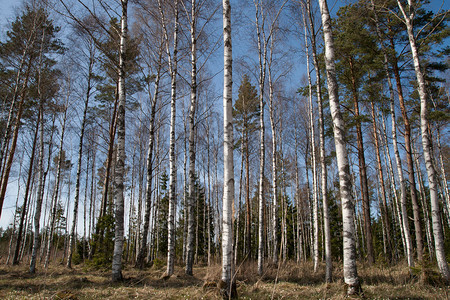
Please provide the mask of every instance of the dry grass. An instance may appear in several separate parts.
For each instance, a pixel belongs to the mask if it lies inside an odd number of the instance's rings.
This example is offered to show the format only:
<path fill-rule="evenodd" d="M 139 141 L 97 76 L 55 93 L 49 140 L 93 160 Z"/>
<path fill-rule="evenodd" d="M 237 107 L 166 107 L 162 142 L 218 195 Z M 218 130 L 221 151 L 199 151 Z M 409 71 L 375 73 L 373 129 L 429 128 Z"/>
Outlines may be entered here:
<path fill-rule="evenodd" d="M 194 268 L 194 276 L 186 276 L 182 267 L 176 267 L 174 276 L 166 280 L 162 279 L 164 268 L 152 268 L 142 271 L 127 267 L 123 273 L 126 279 L 120 283 L 111 283 L 109 271 L 90 270 L 77 266 L 70 271 L 61 265 L 53 265 L 47 270 L 40 269 L 35 275 L 28 274 L 26 266 L 1 266 L 0 267 L 0 298 L 7 299 L 220 299 L 219 288 L 214 286 L 220 279 L 221 268 L 219 264 L 209 267 L 203 266 Z M 336 264 L 334 271 L 334 281 L 328 284 L 324 283 L 324 265 L 314 274 L 312 264 L 308 262 L 299 265 L 292 262 L 287 262 L 278 266 L 267 265 L 265 274 L 261 277 L 257 276 L 255 263 L 245 263 L 237 267 L 236 275 L 237 289 L 240 299 L 345 299 L 341 264 Z M 423 280 L 419 275 L 417 278 L 411 277 L 406 266 L 402 264 L 391 266 L 369 266 L 359 265 L 359 274 L 363 282 L 364 297 L 368 299 L 449 299 L 449 287 L 438 281 Z"/>

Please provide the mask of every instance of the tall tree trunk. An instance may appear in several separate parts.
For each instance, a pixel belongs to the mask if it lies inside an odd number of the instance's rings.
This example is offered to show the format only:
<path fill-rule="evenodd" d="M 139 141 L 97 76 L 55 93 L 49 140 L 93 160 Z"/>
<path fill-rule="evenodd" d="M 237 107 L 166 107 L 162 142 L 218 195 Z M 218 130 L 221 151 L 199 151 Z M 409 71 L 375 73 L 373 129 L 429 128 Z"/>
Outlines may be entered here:
<path fill-rule="evenodd" d="M 27 213 L 27 208 L 30 189 L 30 185 L 32 180 L 33 168 L 35 157 L 36 147 L 38 138 L 40 119 L 41 115 L 39 111 L 38 118 L 36 122 L 36 127 L 34 135 L 33 142 L 29 164 L 28 174 L 27 179 L 24 198 L 19 225 L 16 244 L 13 259 L 13 265 L 19 264 L 19 253 L 24 227 L 24 223 L 25 217 Z M 25 235 L 27 234 L 25 226 Z"/>
<path fill-rule="evenodd" d="M 70 235 L 69 248 L 67 262 L 67 267 L 71 269 L 72 257 L 75 245 L 76 238 L 75 234 L 75 230 L 77 223 L 78 209 L 80 189 L 81 171 L 83 151 L 83 141 L 85 129 L 87 118 L 87 113 L 91 91 L 91 80 L 93 75 L 92 71 L 94 62 L 94 54 L 91 50 L 89 58 L 89 62 L 87 84 L 83 114 L 78 151 L 78 159 L 75 192 L 74 205 L 72 226 Z"/>
<path fill-rule="evenodd" d="M 178 0 L 175 0 L 174 4 L 175 8 L 174 31 L 173 36 L 173 61 L 172 61 L 169 49 L 169 41 L 164 20 L 163 22 L 165 37 L 165 42 L 169 65 L 169 71 L 171 74 L 171 110 L 170 133 L 169 166 L 169 205 L 168 228 L 168 249 L 167 268 L 166 272 L 168 276 L 172 275 L 174 271 L 175 249 L 176 197 L 176 184 L 177 172 L 175 147 L 176 141 L 175 135 L 176 117 L 176 92 L 177 68 L 178 36 Z M 161 5 L 159 10 L 162 11 Z"/>
<path fill-rule="evenodd" d="M 307 10 L 310 28 L 313 63 L 316 75 L 316 89 L 318 110 L 319 128 L 319 135 L 321 172 L 322 203 L 323 209 L 324 234 L 325 246 L 326 273 L 325 278 L 326 282 L 332 282 L 332 271 L 331 248 L 331 237 L 327 190 L 327 172 L 325 148 L 325 131 L 324 127 L 323 104 L 321 85 L 321 77 L 318 57 L 316 47 L 316 33 L 313 20 L 310 0 L 307 0 Z"/>
<path fill-rule="evenodd" d="M 13 116 L 15 105 L 21 91 L 19 91 L 20 81 L 22 78 L 24 70 L 25 72 L 25 84 L 27 84 L 28 79 L 31 65 L 32 65 L 30 60 L 27 65 L 25 71 L 24 69 L 26 62 L 26 58 L 29 53 L 29 49 L 32 48 L 36 40 L 36 29 L 37 27 L 35 22 L 35 26 L 31 32 L 28 32 L 29 35 L 23 51 L 21 57 L 15 80 L 14 89 L 11 102 L 7 120 L 2 139 L 0 141 L 0 174 L 3 174 L 5 170 L 2 168 L 4 156 L 8 146 L 9 138 L 12 125 L 13 121 Z M 0 216 L 2 211 L 3 200 L 0 200 Z M 45 35 L 45 28 L 42 32 L 42 42 Z M 43 43 L 41 43 L 40 56 L 42 58 L 42 47 Z M 23 90 L 26 85 L 22 86 Z M 42 60 L 40 59 L 40 66 Z M 38 71 L 40 75 L 40 68 Z M 34 16 L 37 17 L 37 14 Z"/>
<path fill-rule="evenodd" d="M 197 34 L 196 30 L 197 20 L 197 15 L 196 0 L 192 0 L 191 5 L 190 33 L 191 43 L 191 78 L 190 95 L 189 124 L 189 184 L 188 207 L 188 215 L 187 250 L 186 269 L 185 271 L 187 275 L 193 275 L 194 251 L 194 240 L 195 236 L 194 219 L 195 181 L 195 114 L 197 102 Z"/>
<path fill-rule="evenodd" d="M 32 251 L 30 262 L 29 272 L 33 274 L 35 273 L 37 257 L 38 251 L 40 247 L 40 243 L 41 239 L 40 234 L 40 223 L 42 204 L 44 196 L 45 185 L 46 177 L 50 164 L 50 160 L 52 155 L 53 133 L 53 129 L 51 130 L 51 134 L 49 144 L 49 148 L 47 169 L 45 172 L 44 169 L 44 117 L 43 119 L 44 113 L 43 109 L 44 105 L 44 101 L 40 93 L 40 89 L 38 86 L 38 92 L 40 99 L 40 110 L 39 108 L 40 117 L 39 117 L 41 124 L 40 130 L 40 134 L 39 167 L 38 165 L 39 173 L 39 179 L 37 195 L 35 212 L 34 219 L 34 235 Z M 53 126 L 54 124 L 55 117 L 53 117 Z M 44 238 L 44 232 L 41 237 Z"/>
<path fill-rule="evenodd" d="M 152 189 L 153 167 L 153 150 L 155 142 L 155 118 L 159 93 L 160 80 L 161 76 L 162 58 L 162 54 L 163 50 L 161 44 L 161 48 L 159 50 L 159 55 L 156 78 L 155 79 L 155 90 L 151 104 L 151 109 L 149 129 L 149 139 L 147 159 L 147 180 L 145 208 L 144 223 L 140 245 L 140 248 L 136 260 L 136 267 L 142 269 L 144 266 L 144 260 L 147 254 L 147 240 L 149 228 L 152 203 L 151 202 Z M 150 90 L 150 86 L 148 86 L 149 92 Z"/>
<path fill-rule="evenodd" d="M 278 208 L 278 191 L 277 168 L 277 144 L 275 123 L 274 92 L 274 81 L 272 75 L 272 66 L 274 47 L 274 39 L 272 36 L 271 40 L 269 57 L 268 68 L 269 96 L 269 116 L 272 134 L 272 178 L 273 184 L 272 188 L 273 198 L 273 202 L 272 223 L 273 255 L 272 259 L 274 264 L 278 264 Z M 282 231 L 282 236 L 284 233 Z"/>
<path fill-rule="evenodd" d="M 390 102 L 389 100 L 392 128 L 392 137 L 397 169 L 397 173 L 399 178 L 400 190 L 401 221 L 401 227 L 402 237 L 404 237 L 404 244 L 405 244 L 408 266 L 413 268 L 414 264 L 412 249 L 412 243 L 409 229 L 409 225 L 406 207 L 406 203 L 407 199 L 405 182 L 397 141 L 397 132 L 394 102 L 394 90 L 389 71 L 387 51 L 382 40 L 381 32 L 379 26 L 378 16 L 374 4 L 373 0 L 371 0 L 371 8 L 374 13 L 376 24 L 377 35 L 382 48 L 384 60 L 383 65 L 387 80 L 390 94 Z M 402 96 L 399 89 L 399 98 L 403 97 Z M 394 186 L 394 194 L 396 190 Z M 398 83 L 396 88 L 399 88 Z M 391 178 L 393 184 L 393 178 Z M 395 63 L 394 68 L 395 70 Z"/>
<path fill-rule="evenodd" d="M 14 215 L 13 219 L 12 228 L 8 250 L 8 254 L 5 265 L 9 265 L 10 260 L 12 259 L 13 253 L 13 248 L 14 240 L 16 237 L 16 223 L 17 221 L 16 214 L 18 210 L 18 203 L 20 195 L 21 187 L 20 180 L 18 183 L 17 190 L 17 194 L 14 209 Z M 24 151 L 20 160 L 19 170 L 18 174 L 18 178 L 21 178 L 22 172 L 23 160 L 25 153 Z"/>
<path fill-rule="evenodd" d="M 442 179 L 442 181 L 443 187 L 442 187 L 445 198 L 445 208 L 447 211 L 447 222 L 450 226 L 450 197 L 449 190 L 447 182 L 447 178 L 444 166 L 442 154 L 441 139 L 440 128 L 438 125 L 437 130 L 437 138 L 436 136 L 437 141 L 437 145 L 439 152 L 439 162 Z"/>
<path fill-rule="evenodd" d="M 301 213 L 302 207 L 301 209 L 300 184 L 299 174 L 298 157 L 298 150 L 299 146 L 297 130 L 297 126 L 295 123 L 295 131 L 294 135 L 295 139 L 295 175 L 296 193 L 295 197 L 296 205 L 296 217 L 297 229 L 296 227 L 297 235 L 297 246 L 296 250 L 297 254 L 297 264 L 303 259 L 303 235 L 301 229 L 302 222 Z"/>
<path fill-rule="evenodd" d="M 89 220 L 89 224 L 88 241 L 89 251 L 88 258 L 91 259 L 92 257 L 91 236 L 92 238 L 91 234 L 94 230 L 95 209 L 96 205 L 95 206 L 96 192 L 95 194 L 96 189 L 94 187 L 94 180 L 96 177 L 95 166 L 96 168 L 96 148 L 91 143 L 90 148 L 92 152 L 91 176 L 90 191 L 90 199 Z"/>
<path fill-rule="evenodd" d="M 246 255 L 250 260 L 252 257 L 252 249 L 251 244 L 252 246 L 251 231 L 251 220 L 250 185 L 250 159 L 248 129 L 245 133 L 245 137 L 243 137 L 245 145 L 245 168 L 246 190 L 245 194 L 246 208 L 246 237 L 244 240 L 244 249 L 246 249 Z"/>
<path fill-rule="evenodd" d="M 365 160 L 363 136 L 359 110 L 359 98 L 356 85 L 355 66 L 352 58 L 349 58 L 349 64 L 350 68 L 354 110 L 354 115 L 356 119 L 357 147 L 358 151 L 359 173 L 363 208 L 364 228 L 367 259 L 369 264 L 373 264 L 375 261 L 372 237 L 370 206 L 370 200 L 368 188 L 367 171 Z"/>
<path fill-rule="evenodd" d="M 187 183 L 188 185 L 187 176 L 187 123 L 185 119 L 184 122 L 184 149 L 183 172 L 183 214 L 184 218 L 183 223 L 183 253 L 182 258 L 184 263 L 186 263 L 187 259 L 187 233 L 188 211 L 188 202 Z"/>
<path fill-rule="evenodd" d="M 347 295 L 356 294 L 361 292 L 361 288 L 356 266 L 355 239 L 355 229 L 353 221 L 354 209 L 351 192 L 351 182 L 347 151 L 345 143 L 345 132 L 344 125 L 340 110 L 338 90 L 335 67 L 334 44 L 331 27 L 331 20 L 326 0 L 319 0 L 320 9 L 321 11 L 325 45 L 325 60 L 330 107 L 333 123 L 334 134 L 337 162 L 339 171 L 340 193 L 342 206 L 343 232 L 344 280 L 347 286 Z"/>
<path fill-rule="evenodd" d="M 124 238 L 124 186 L 125 164 L 125 105 L 126 101 L 125 82 L 126 75 L 124 67 L 125 65 L 125 59 L 127 32 L 127 8 L 128 0 L 121 0 L 122 11 L 120 39 L 119 70 L 119 81 L 118 88 L 119 100 L 117 118 L 117 139 L 118 143 L 117 150 L 117 157 L 115 175 L 115 233 L 114 248 L 112 262 L 112 281 L 119 281 L 123 279 L 122 274 L 122 257 Z"/>
<path fill-rule="evenodd" d="M 234 204 L 234 172 L 233 151 L 234 147 L 233 130 L 233 118 L 232 113 L 233 109 L 232 94 L 232 52 L 231 29 L 231 8 L 229 0 L 223 0 L 223 25 L 224 47 L 224 81 L 223 96 L 224 118 L 224 184 L 223 207 L 223 216 L 222 255 L 222 280 L 225 284 L 223 290 L 225 298 L 234 296 L 232 290 L 232 269 L 233 263 L 232 247 L 233 239 L 232 216 L 232 208 Z"/>
<path fill-rule="evenodd" d="M 389 261 L 392 261 L 392 248 L 393 250 L 389 219 L 388 214 L 388 207 L 386 197 L 384 178 L 382 167 L 380 151 L 377 123 L 376 122 L 376 118 L 375 109 L 373 101 L 371 101 L 372 124 L 373 128 L 373 137 L 375 144 L 375 149 L 377 161 L 378 173 L 379 179 L 380 181 L 382 205 L 381 206 L 381 214 L 384 225 L 383 228 L 386 234 L 386 254 Z"/>
<path fill-rule="evenodd" d="M 11 144 L 10 150 L 7 158 L 5 167 L 2 171 L 2 175 L 0 189 L 0 218 L 2 211 L 3 203 L 5 198 L 9 177 L 15 153 L 19 131 L 21 124 L 21 120 L 24 107 L 25 98 L 26 98 L 28 82 L 30 74 L 31 65 L 32 61 L 30 60 L 23 84 L 21 92 L 20 99 L 18 106 L 14 128 Z M 6 139 L 4 143 L 7 143 Z"/>
<path fill-rule="evenodd" d="M 417 173 L 419 188 L 420 197 L 425 224 L 425 228 L 428 248 L 430 257 L 434 255 L 434 251 L 432 235 L 431 230 L 432 232 L 430 221 L 429 213 L 429 209 L 427 203 L 427 199 L 425 191 L 425 189 L 422 177 L 422 173 L 420 170 L 420 165 L 418 155 L 418 150 L 415 146 L 414 149 L 414 157 L 415 167 L 418 171 Z"/>
<path fill-rule="evenodd" d="M 439 202 L 437 190 L 437 174 L 433 163 L 431 139 L 429 135 L 428 126 L 426 85 L 423 73 L 421 68 L 416 40 L 414 34 L 413 22 L 415 9 L 412 5 L 410 0 L 408 2 L 408 7 L 411 12 L 407 12 L 401 2 L 397 0 L 398 5 L 402 13 L 407 29 L 414 66 L 417 79 L 420 102 L 420 117 L 422 141 L 423 150 L 427 173 L 429 186 L 433 229 L 436 257 L 439 269 L 444 279 L 448 282 L 450 281 L 450 271 L 447 263 L 445 254 L 443 230 L 441 222 Z"/>
<path fill-rule="evenodd" d="M 312 92 L 312 86 L 310 73 L 309 54 L 309 47 L 308 43 L 307 30 L 306 17 L 307 11 L 303 15 L 303 20 L 305 35 L 305 49 L 307 70 L 308 86 L 308 100 L 309 124 L 310 132 L 309 137 L 311 145 L 311 149 L 312 159 L 311 164 L 313 184 L 313 194 L 312 192 L 313 200 L 313 252 L 314 272 L 318 272 L 317 271 L 319 260 L 319 230 L 318 207 L 318 194 L 316 178 L 317 179 L 315 140 L 315 129 L 313 115 Z M 311 9 L 307 8 L 308 12 Z"/>
<path fill-rule="evenodd" d="M 52 242 L 53 236 L 55 228 L 56 220 L 56 215 L 58 199 L 59 190 L 61 178 L 61 172 L 63 161 L 63 147 L 65 131 L 66 127 L 67 111 L 67 107 L 68 101 L 67 101 L 64 108 L 64 114 L 62 126 L 61 131 L 60 143 L 59 148 L 59 153 L 56 178 L 55 187 L 53 194 L 51 205 L 51 210 L 49 230 L 49 234 L 47 238 L 47 245 L 44 266 L 47 270 L 49 264 Z M 69 90 L 68 92 L 67 98 L 69 98 Z"/>
<path fill-rule="evenodd" d="M 423 255 L 423 248 L 422 231 L 420 219 L 420 215 L 419 206 L 417 198 L 416 186 L 415 179 L 415 172 L 413 162 L 411 140 L 411 126 L 408 115 L 403 95 L 402 85 L 399 71 L 397 59 L 394 55 L 391 59 L 392 63 L 393 71 L 396 81 L 397 92 L 401 111 L 404 123 L 404 133 L 406 156 L 407 159 L 408 175 L 410 190 L 411 200 L 413 208 L 414 225 L 416 242 L 417 254 L 418 261 L 421 262 Z M 395 49 L 395 46 L 393 42 L 393 38 L 390 39 L 391 45 L 391 50 Z"/>
<path fill-rule="evenodd" d="M 259 66 L 259 90 L 260 116 L 259 120 L 260 124 L 260 156 L 259 179 L 258 202 L 259 202 L 258 217 L 258 271 L 258 275 L 262 276 L 263 272 L 264 258 L 264 222 L 265 218 L 264 214 L 265 210 L 264 185 L 264 175 L 265 153 L 265 135 L 264 112 L 264 86 L 266 70 L 267 54 L 267 49 L 264 31 L 260 27 L 260 21 L 259 19 L 263 13 L 262 3 L 255 1 L 256 20 Z"/>
<path fill-rule="evenodd" d="M 244 126 L 242 126 L 241 133 L 241 147 L 240 149 L 241 153 L 241 157 L 240 174 L 239 181 L 238 210 L 236 224 L 236 229 L 235 231 L 236 233 L 234 249 L 234 265 L 238 264 L 237 263 L 238 256 L 239 250 L 239 238 L 240 226 L 241 210 L 242 202 L 243 178 L 244 156 L 244 137 L 245 133 Z M 209 149 L 208 151 L 208 167 L 209 165 Z M 209 137 L 208 135 L 208 139 L 209 141 Z"/>

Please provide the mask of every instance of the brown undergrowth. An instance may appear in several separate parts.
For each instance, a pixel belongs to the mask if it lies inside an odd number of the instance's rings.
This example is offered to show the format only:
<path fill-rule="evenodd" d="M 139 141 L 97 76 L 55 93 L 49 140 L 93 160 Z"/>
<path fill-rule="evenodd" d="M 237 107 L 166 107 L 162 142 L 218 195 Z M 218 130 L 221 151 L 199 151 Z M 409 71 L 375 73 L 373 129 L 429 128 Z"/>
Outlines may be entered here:
<path fill-rule="evenodd" d="M 0 266 L 0 298 L 5 299 L 220 299 L 221 295 L 217 284 L 220 280 L 221 268 L 218 264 L 211 266 L 198 266 L 194 268 L 194 276 L 185 275 L 182 266 L 176 266 L 174 275 L 169 278 L 163 278 L 165 266 L 155 266 L 141 271 L 127 266 L 123 272 L 125 280 L 120 283 L 112 283 L 110 279 L 110 271 L 93 269 L 80 265 L 70 269 L 54 264 L 47 271 L 40 267 L 35 275 L 29 274 L 26 266 Z M 344 299 L 344 286 L 341 263 L 336 263 L 333 270 L 334 282 L 324 283 L 324 266 L 320 265 L 318 272 L 314 273 L 312 262 L 297 264 L 293 262 L 285 262 L 277 265 L 269 264 L 265 266 L 265 272 L 262 277 L 257 275 L 255 262 L 245 262 L 236 266 L 235 277 L 239 299 Z M 421 276 L 413 276 L 405 264 L 367 266 L 360 263 L 358 270 L 362 283 L 365 299 L 449 299 L 449 287 L 439 281 L 423 280 Z M 428 274 L 434 272 L 433 270 L 427 270 Z"/>

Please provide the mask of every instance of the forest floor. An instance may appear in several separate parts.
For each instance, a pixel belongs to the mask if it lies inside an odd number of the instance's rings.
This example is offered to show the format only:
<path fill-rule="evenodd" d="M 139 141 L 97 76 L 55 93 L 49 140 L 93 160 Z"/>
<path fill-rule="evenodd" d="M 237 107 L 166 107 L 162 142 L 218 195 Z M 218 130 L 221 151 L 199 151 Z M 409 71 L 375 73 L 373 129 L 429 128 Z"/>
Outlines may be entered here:
<path fill-rule="evenodd" d="M 221 270 L 220 265 L 210 266 L 198 266 L 194 268 L 194 276 L 186 276 L 181 266 L 177 266 L 174 275 L 166 280 L 161 277 L 166 269 L 162 261 L 142 271 L 127 266 L 123 273 L 125 280 L 120 283 L 112 283 L 110 279 L 110 270 L 95 270 L 83 265 L 77 265 L 71 270 L 62 265 L 52 265 L 45 271 L 41 266 L 34 275 L 28 274 L 26 265 L 16 266 L 0 265 L 0 298 L 5 299 L 221 299 L 220 292 L 215 285 L 219 279 Z M 298 265 L 292 262 L 287 262 L 278 266 L 266 266 L 266 272 L 262 278 L 256 275 L 256 263 L 250 263 L 238 266 L 236 278 L 239 299 L 344 299 L 344 287 L 341 264 L 336 264 L 333 271 L 334 281 L 328 284 L 324 283 L 324 266 L 322 265 L 317 273 L 313 273 L 313 265 L 309 262 Z M 406 266 L 402 264 L 395 265 L 371 266 L 359 265 L 358 270 L 362 283 L 362 287 L 365 299 L 449 299 L 450 295 L 449 287 L 443 284 L 435 270 L 430 269 L 417 276 L 411 276 Z"/>

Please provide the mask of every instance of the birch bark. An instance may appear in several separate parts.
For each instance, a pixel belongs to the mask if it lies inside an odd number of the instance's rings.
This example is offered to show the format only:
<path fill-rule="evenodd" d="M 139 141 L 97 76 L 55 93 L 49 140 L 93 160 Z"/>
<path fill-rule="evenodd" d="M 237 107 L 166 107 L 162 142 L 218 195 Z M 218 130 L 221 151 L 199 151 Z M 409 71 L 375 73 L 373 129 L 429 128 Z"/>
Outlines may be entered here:
<path fill-rule="evenodd" d="M 319 0 L 324 35 L 325 49 L 325 61 L 328 87 L 330 102 L 330 107 L 333 123 L 334 135 L 337 161 L 339 172 L 340 194 L 342 206 L 343 232 L 344 280 L 347 286 L 347 295 L 356 294 L 361 293 L 361 288 L 356 266 L 355 235 L 355 229 L 353 221 L 354 207 L 352 199 L 351 182 L 347 151 L 344 139 L 345 132 L 339 104 L 338 88 L 336 78 L 334 48 L 334 44 L 331 26 L 331 20 L 326 0 Z"/>
<path fill-rule="evenodd" d="M 195 233 L 194 222 L 195 178 L 195 114 L 197 102 L 197 41 L 196 24 L 197 26 L 196 0 L 191 0 L 191 7 L 190 31 L 191 45 L 191 83 L 190 100 L 191 100 L 189 112 L 189 180 L 188 203 L 187 215 L 188 225 L 186 255 L 186 269 L 185 271 L 187 275 L 193 275 L 194 251 L 195 253 L 194 244 Z"/>
<path fill-rule="evenodd" d="M 224 119 L 224 190 L 223 198 L 222 245 L 222 281 L 225 283 L 223 293 L 227 298 L 232 296 L 232 265 L 233 257 L 232 253 L 233 247 L 232 210 L 234 203 L 234 173 L 233 150 L 234 146 L 233 133 L 233 121 L 232 112 L 233 108 L 232 101 L 232 51 L 231 28 L 231 8 L 229 0 L 223 0 L 223 25 L 224 47 L 224 80 L 223 97 Z"/>
<path fill-rule="evenodd" d="M 310 0 L 307 0 L 307 9 L 311 38 L 311 44 L 313 60 L 313 63 L 316 75 L 316 89 L 318 110 L 319 128 L 319 135 L 320 151 L 319 149 L 321 168 L 321 180 L 322 198 L 323 214 L 324 230 L 326 271 L 325 279 L 327 283 L 332 281 L 332 271 L 331 248 L 331 238 L 327 191 L 327 172 L 325 148 L 325 131 L 324 127 L 323 104 L 321 85 L 321 76 L 316 47 L 316 32 L 312 15 L 311 4 Z"/>
<path fill-rule="evenodd" d="M 167 275 L 172 275 L 174 270 L 175 250 L 175 227 L 176 205 L 176 181 L 177 173 L 176 160 L 175 145 L 176 141 L 175 136 L 176 112 L 176 95 L 177 63 L 178 41 L 178 0 L 175 0 L 174 7 L 175 5 L 175 14 L 173 44 L 173 62 L 171 59 L 168 46 L 168 38 L 166 29 L 164 29 L 166 40 L 166 50 L 169 62 L 169 71 L 171 74 L 171 110 L 170 133 L 169 166 L 170 177 L 169 178 L 169 210 L 168 233 L 168 250 L 167 269 L 166 271 Z"/>
<path fill-rule="evenodd" d="M 119 63 L 119 76 L 118 91 L 119 99 L 117 117 L 117 155 L 115 175 L 115 195 L 114 199 L 115 209 L 115 236 L 112 263 L 112 281 L 120 281 L 123 279 L 122 274 L 122 256 L 124 240 L 124 185 L 125 163 L 125 105 L 126 101 L 125 82 L 125 78 L 126 76 L 124 67 L 125 63 L 125 57 L 127 33 L 127 10 L 128 0 L 121 0 L 122 15 L 121 19 L 120 46 Z"/>
<path fill-rule="evenodd" d="M 439 202 L 437 190 L 437 179 L 435 167 L 433 163 L 431 141 L 428 129 L 427 102 L 427 96 L 426 85 L 419 58 L 418 48 L 416 44 L 416 39 L 414 33 L 413 22 L 415 9 L 410 0 L 408 0 L 408 4 L 409 12 L 406 11 L 404 5 L 398 0 L 397 1 L 399 8 L 402 13 L 407 30 L 417 81 L 420 100 L 420 119 L 422 140 L 423 152 L 427 171 L 430 194 L 432 221 L 436 258 L 440 272 L 444 279 L 448 282 L 450 281 L 450 271 L 446 259 L 444 247 L 444 239 L 440 213 Z"/>

